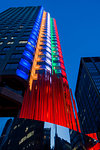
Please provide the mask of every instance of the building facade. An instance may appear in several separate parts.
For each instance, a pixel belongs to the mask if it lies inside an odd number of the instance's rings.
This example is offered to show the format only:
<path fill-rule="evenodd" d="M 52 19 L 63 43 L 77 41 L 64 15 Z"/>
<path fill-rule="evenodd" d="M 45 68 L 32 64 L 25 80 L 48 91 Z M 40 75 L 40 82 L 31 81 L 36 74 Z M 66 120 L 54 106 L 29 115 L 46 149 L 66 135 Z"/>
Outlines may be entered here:
<path fill-rule="evenodd" d="M 0 150 L 2 149 L 3 150 L 7 149 L 8 150 L 32 150 L 30 149 L 43 150 L 44 148 L 44 141 L 43 143 L 44 137 L 44 122 L 37 121 L 33 120 L 25 119 L 14 118 L 14 119 L 11 125 L 10 126 L 6 125 L 8 124 L 8 120 L 7 122 L 3 132 L 5 132 L 5 130 L 7 131 L 9 128 L 9 132 L 6 132 L 6 133 L 4 137 L 1 141 L 0 148 Z M 1 134 L 4 135 L 3 133 Z"/>
<path fill-rule="evenodd" d="M 50 146 L 50 142 L 52 137 L 50 136 L 51 132 L 51 128 L 44 128 L 44 139 L 43 140 L 44 150 L 50 150 L 51 149 Z"/>
<path fill-rule="evenodd" d="M 99 132 L 100 130 L 100 57 L 88 57 L 84 58 L 81 58 L 80 66 L 79 71 L 78 77 L 75 94 L 76 99 L 78 108 L 78 114 L 80 123 L 81 131 L 84 133 L 92 133 Z"/>
<path fill-rule="evenodd" d="M 38 6 L 36 7 L 26 7 L 10 8 L 0 14 L 0 30 L 1 28 L 0 35 L 0 79 L 0 116 L 16 116 L 22 118 L 33 119 L 38 120 L 45 121 L 61 125 L 66 126 L 72 129 L 77 130 L 77 124 L 75 120 L 75 116 L 78 123 L 77 112 L 74 115 L 74 109 L 76 110 L 75 106 L 75 102 L 70 91 L 67 79 L 63 58 L 57 26 L 55 18 L 52 18 L 48 12 L 44 11 L 43 7 Z"/>
<path fill-rule="evenodd" d="M 71 150 L 71 144 L 65 140 L 60 138 L 61 137 L 56 136 L 58 135 L 56 133 L 55 140 L 55 146 L 54 150 Z"/>
<path fill-rule="evenodd" d="M 71 149 L 74 150 L 95 150 L 97 149 L 94 149 L 94 145 L 95 147 L 97 143 L 97 139 L 96 141 L 95 139 L 88 136 L 84 134 L 77 132 L 73 130 L 69 130 L 70 135 L 70 139 Z M 99 146 L 98 149 L 96 150 L 99 150 Z"/>
<path fill-rule="evenodd" d="M 39 29 L 41 21 L 42 9 L 41 7 L 19 7 L 17 8 L 10 8 L 1 13 L 0 14 L 0 116 L 17 116 L 22 104 L 24 92 L 27 86 L 27 80 L 24 80 L 29 77 L 29 72 L 32 61 L 33 60 L 36 43 L 38 37 Z M 31 45 L 30 40 L 33 38 L 31 37 L 35 38 L 34 42 L 34 46 Z M 33 29 L 33 27 L 34 26 L 37 28 Z"/>

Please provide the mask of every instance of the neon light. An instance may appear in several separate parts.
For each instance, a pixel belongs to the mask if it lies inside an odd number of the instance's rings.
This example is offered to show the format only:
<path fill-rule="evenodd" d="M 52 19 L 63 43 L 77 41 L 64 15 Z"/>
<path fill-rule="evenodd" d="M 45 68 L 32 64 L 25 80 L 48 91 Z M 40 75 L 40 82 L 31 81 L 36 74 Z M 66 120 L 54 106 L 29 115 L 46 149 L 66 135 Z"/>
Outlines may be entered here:
<path fill-rule="evenodd" d="M 22 58 L 21 59 L 21 60 L 19 64 L 23 65 L 24 66 L 29 70 L 30 70 L 31 64 L 26 60 Z"/>
<path fill-rule="evenodd" d="M 28 75 L 24 72 L 21 70 L 17 69 L 16 74 L 26 80 L 28 79 Z"/>
<path fill-rule="evenodd" d="M 38 15 L 36 19 L 37 23 L 35 22 L 34 26 L 33 27 L 32 32 L 28 41 L 27 45 L 26 46 L 27 50 L 26 52 L 26 49 L 23 54 L 24 59 L 22 58 L 19 63 L 19 66 L 18 68 L 21 68 L 20 64 L 21 65 L 29 70 L 31 69 L 31 65 L 33 57 L 34 56 L 32 56 L 34 52 L 35 52 L 35 49 L 38 36 L 40 25 L 42 17 L 43 11 L 43 7 L 41 7 L 41 8 Z M 28 79 L 28 75 L 26 71 L 24 70 L 26 70 L 26 69 L 22 69 L 22 71 L 20 70 L 17 69 L 16 74 L 22 78 L 26 80 Z M 27 61 L 27 60 L 28 57 L 31 61 L 31 63 Z M 32 55 L 31 54 L 27 52 L 28 50 L 30 53 L 31 51 Z M 25 71 L 25 72 L 24 73 L 23 70 Z M 25 58 L 26 56 L 27 58 Z M 37 36 L 34 36 L 35 35 Z"/>
<path fill-rule="evenodd" d="M 29 52 L 25 50 L 23 54 L 25 56 L 32 60 L 33 60 L 33 55 Z"/>
<path fill-rule="evenodd" d="M 48 64 L 49 65 L 52 65 L 51 60 L 48 58 L 51 58 L 50 52 L 51 54 L 51 49 L 50 34 L 50 14 L 49 14 L 45 12 L 43 12 L 43 15 L 40 29 L 39 36 L 37 43 L 36 50 L 35 54 L 32 68 L 30 78 L 30 91 L 32 88 L 32 84 L 33 80 L 37 80 L 38 76 L 36 74 L 37 70 L 47 70 L 51 72 L 51 68 L 49 66 L 48 68 Z M 47 66 L 45 66 L 41 65 L 37 68 L 38 64 L 37 66 L 37 63 L 40 62 L 39 64 L 41 64 L 41 62 L 44 62 L 45 65 L 47 65 Z M 45 55 L 45 57 L 40 57 L 40 55 Z M 46 30 L 46 31 L 44 30 L 45 28 Z M 48 52 L 45 51 L 47 50 Z M 44 39 L 45 37 L 45 41 Z"/>
<path fill-rule="evenodd" d="M 44 74 L 39 76 L 38 80 L 34 81 L 36 82 L 33 81 L 32 86 L 31 93 L 28 88 L 25 94 L 21 110 L 20 114 L 20 118 L 24 118 L 38 120 L 46 122 L 48 122 L 64 126 L 74 130 L 77 131 L 77 129 L 74 114 L 72 106 L 71 99 L 67 82 L 64 86 L 62 78 L 58 78 L 56 74 L 53 74 L 50 81 L 50 73 L 47 73 L 46 75 L 46 79 Z M 66 94 L 66 98 L 65 96 Z"/>

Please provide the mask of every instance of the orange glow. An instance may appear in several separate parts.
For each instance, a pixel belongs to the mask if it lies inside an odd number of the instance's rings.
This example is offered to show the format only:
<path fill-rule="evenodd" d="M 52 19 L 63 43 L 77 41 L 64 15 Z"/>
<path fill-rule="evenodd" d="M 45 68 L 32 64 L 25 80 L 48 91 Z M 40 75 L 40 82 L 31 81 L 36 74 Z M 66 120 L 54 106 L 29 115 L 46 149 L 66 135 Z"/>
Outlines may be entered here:
<path fill-rule="evenodd" d="M 47 14 L 44 10 L 43 15 L 43 17 L 42 18 L 40 30 L 38 39 L 36 49 L 34 58 L 33 62 L 33 66 L 32 67 L 29 81 L 30 89 L 31 91 L 32 87 L 33 80 L 37 80 L 38 76 L 36 72 L 36 70 L 41 70 L 40 65 L 37 64 L 37 62 L 41 62 L 42 61 L 40 57 L 38 56 L 43 54 L 41 51 L 42 48 L 43 50 L 42 46 L 39 46 L 45 44 L 41 41 L 46 41 L 42 38 L 44 37 L 43 34 L 45 34 L 44 29 L 45 29 L 46 17 Z"/>

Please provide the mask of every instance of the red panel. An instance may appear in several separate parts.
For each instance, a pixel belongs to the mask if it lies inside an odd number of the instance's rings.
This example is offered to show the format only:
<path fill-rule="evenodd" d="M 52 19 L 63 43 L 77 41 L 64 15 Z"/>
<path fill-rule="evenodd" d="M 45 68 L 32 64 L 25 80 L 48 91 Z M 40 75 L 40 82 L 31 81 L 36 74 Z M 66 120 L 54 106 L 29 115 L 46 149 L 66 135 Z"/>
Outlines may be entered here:
<path fill-rule="evenodd" d="M 45 75 L 39 76 L 37 81 L 33 81 L 32 90 L 32 91 L 29 90 L 29 86 L 25 93 L 23 102 L 20 114 L 20 118 L 25 118 L 38 120 L 52 123 L 64 126 L 77 131 L 76 125 L 73 108 L 72 105 L 70 94 L 68 83 L 66 78 L 65 78 L 60 77 L 59 79 L 55 73 L 50 77 L 50 75 L 48 72 L 47 75 Z"/>

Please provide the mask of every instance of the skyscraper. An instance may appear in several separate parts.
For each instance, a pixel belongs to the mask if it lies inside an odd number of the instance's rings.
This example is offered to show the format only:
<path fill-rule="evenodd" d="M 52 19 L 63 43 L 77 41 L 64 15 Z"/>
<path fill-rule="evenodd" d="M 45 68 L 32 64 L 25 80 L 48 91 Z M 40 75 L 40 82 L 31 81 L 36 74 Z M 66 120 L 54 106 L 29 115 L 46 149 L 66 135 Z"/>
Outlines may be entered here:
<path fill-rule="evenodd" d="M 41 7 L 19 7 L 17 8 L 10 8 L 1 13 L 0 14 L 0 116 L 17 116 L 18 113 L 21 107 L 22 102 L 23 100 L 24 90 L 25 90 L 27 86 L 27 82 L 26 78 L 28 78 L 31 65 L 34 55 L 36 42 L 37 40 L 40 26 L 42 14 L 42 10 L 43 11 Z M 33 37 L 33 41 L 35 45 L 31 45 L 30 41 Z M 35 26 L 35 28 L 33 31 L 33 26 Z"/>
<path fill-rule="evenodd" d="M 77 125 L 80 131 L 75 102 L 72 96 L 72 93 L 69 87 L 66 74 L 61 48 L 57 27 L 56 20 L 53 18 L 51 18 L 49 13 L 44 11 L 43 7 L 19 7 L 17 8 L 11 8 L 7 10 L 0 14 L 1 20 L 1 24 L 0 57 L 3 59 L 0 62 L 1 66 L 0 77 L 1 94 L 0 95 L 1 100 L 0 103 L 1 116 L 5 116 L 8 110 L 8 116 L 18 116 L 21 118 L 25 118 L 39 120 L 54 123 L 61 125 L 66 126 L 72 129 L 77 130 Z"/>
<path fill-rule="evenodd" d="M 57 134 L 55 137 L 55 146 L 54 150 L 71 150 L 71 144 L 65 140 L 60 138 L 60 136 L 59 138 Z"/>
<path fill-rule="evenodd" d="M 80 124 L 81 130 L 84 133 L 91 133 L 100 131 L 100 57 L 87 57 L 85 58 L 81 58 L 80 66 L 79 71 L 78 77 L 75 94 L 78 107 L 79 112 L 78 112 Z"/>
<path fill-rule="evenodd" d="M 10 150 L 8 149 L 13 150 L 13 149 L 18 150 L 29 150 L 33 149 L 38 150 L 43 150 L 44 144 L 43 138 L 44 136 L 44 122 L 42 122 L 34 120 L 26 119 L 14 118 L 14 120 L 13 120 L 11 125 L 7 128 L 7 124 L 6 126 L 6 130 L 10 129 L 9 130 L 9 132 L 6 132 L 6 133 L 2 140 L 0 144 L 0 149 L 5 150 L 5 149 Z M 7 123 L 8 125 L 8 122 Z"/>

